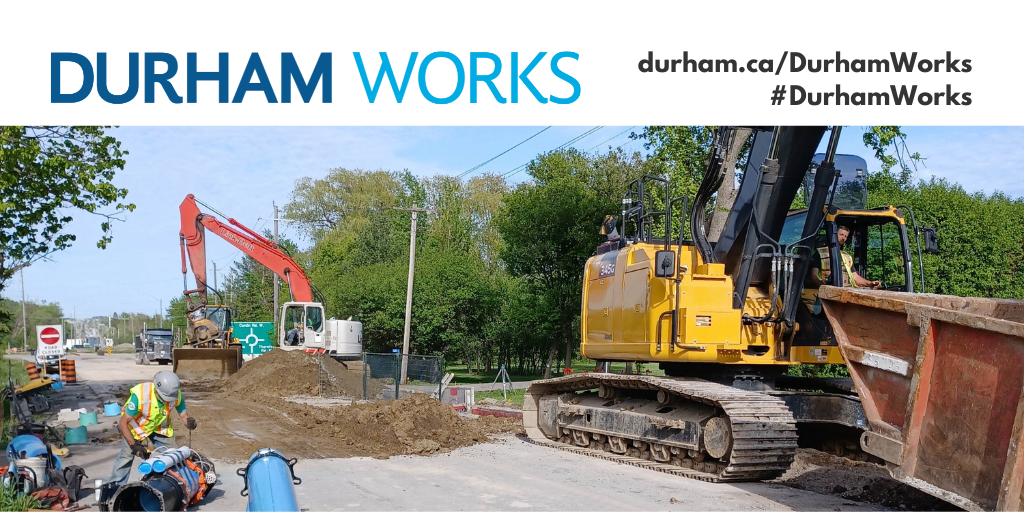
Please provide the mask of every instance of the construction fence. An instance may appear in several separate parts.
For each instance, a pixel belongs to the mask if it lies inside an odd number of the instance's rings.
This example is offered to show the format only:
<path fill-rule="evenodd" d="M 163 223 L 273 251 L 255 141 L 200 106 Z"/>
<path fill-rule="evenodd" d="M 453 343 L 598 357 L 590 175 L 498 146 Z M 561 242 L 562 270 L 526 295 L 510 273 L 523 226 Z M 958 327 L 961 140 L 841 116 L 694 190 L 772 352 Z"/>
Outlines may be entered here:
<path fill-rule="evenodd" d="M 319 395 L 323 397 L 345 397 L 366 400 L 389 400 L 402 397 L 412 393 L 424 393 L 436 397 L 440 397 L 443 375 L 443 357 L 426 355 L 405 355 L 398 353 L 363 353 L 361 361 L 339 361 L 348 370 L 339 376 L 337 362 L 326 360 L 329 356 L 321 356 L 318 381 L 319 387 Z M 405 362 L 406 382 L 402 383 L 403 360 Z"/>

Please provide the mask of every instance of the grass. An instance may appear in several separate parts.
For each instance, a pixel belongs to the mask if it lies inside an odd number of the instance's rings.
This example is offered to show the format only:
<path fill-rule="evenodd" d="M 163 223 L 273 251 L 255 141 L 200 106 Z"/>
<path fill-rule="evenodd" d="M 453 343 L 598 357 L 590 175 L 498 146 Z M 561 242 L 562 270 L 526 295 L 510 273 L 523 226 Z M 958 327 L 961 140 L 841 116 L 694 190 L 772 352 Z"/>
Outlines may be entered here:
<path fill-rule="evenodd" d="M 489 384 L 495 382 L 499 369 L 494 367 L 490 372 L 477 371 L 472 373 L 468 372 L 466 365 L 453 364 L 446 366 L 445 371 L 455 374 L 451 385 L 478 384 Z M 588 359 L 573 361 L 572 368 L 574 372 L 593 371 L 596 366 L 596 362 Z M 517 375 L 509 372 L 510 381 L 516 382 L 537 380 L 542 378 L 543 374 Z M 664 372 L 653 363 L 648 363 L 644 365 L 634 365 L 634 367 L 640 366 L 643 371 L 649 368 L 651 376 L 664 376 Z M 626 363 L 622 362 L 615 362 L 610 364 L 610 372 L 619 373 L 625 371 Z M 562 372 L 552 372 L 552 377 L 561 376 Z"/>
<path fill-rule="evenodd" d="M 496 390 L 486 391 L 478 391 L 474 392 L 474 400 L 478 403 L 486 398 L 490 398 L 500 401 L 506 400 L 504 397 L 501 389 Z M 521 408 L 523 404 L 525 394 L 525 390 L 519 389 L 507 392 L 507 403 L 508 402 L 517 407 Z"/>
<path fill-rule="evenodd" d="M 39 504 L 38 500 L 31 496 L 23 494 L 14 489 L 14 484 L 9 485 L 0 485 L 0 511 L 22 511 L 39 508 Z"/>
<path fill-rule="evenodd" d="M 0 387 L 6 387 L 9 376 L 13 376 L 17 385 L 25 384 L 29 382 L 28 374 L 24 367 L 27 362 L 20 359 L 5 359 L 0 361 Z"/>

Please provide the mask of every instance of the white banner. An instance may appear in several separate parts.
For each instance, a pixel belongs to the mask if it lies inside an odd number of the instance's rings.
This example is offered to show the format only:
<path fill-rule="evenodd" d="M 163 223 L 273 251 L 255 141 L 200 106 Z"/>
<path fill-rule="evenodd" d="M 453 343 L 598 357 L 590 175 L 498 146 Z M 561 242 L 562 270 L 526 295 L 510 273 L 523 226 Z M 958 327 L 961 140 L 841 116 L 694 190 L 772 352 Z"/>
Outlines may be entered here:
<path fill-rule="evenodd" d="M 104 2 L 13 3 L 4 7 L 5 40 L 25 43 L 0 54 L 0 124 L 247 125 L 626 125 L 669 124 L 1024 125 L 1018 33 L 1024 5 L 1018 2 L 977 2 L 958 4 L 876 1 L 842 2 L 647 2 L 637 5 L 614 2 L 518 2 L 514 4 L 470 2 L 294 2 L 288 3 L 176 2 L 173 7 L 160 3 Z"/>
<path fill-rule="evenodd" d="M 46 356 L 56 355 L 61 356 L 65 355 L 65 351 L 62 325 L 44 325 L 36 326 L 37 336 L 37 355 Z"/>

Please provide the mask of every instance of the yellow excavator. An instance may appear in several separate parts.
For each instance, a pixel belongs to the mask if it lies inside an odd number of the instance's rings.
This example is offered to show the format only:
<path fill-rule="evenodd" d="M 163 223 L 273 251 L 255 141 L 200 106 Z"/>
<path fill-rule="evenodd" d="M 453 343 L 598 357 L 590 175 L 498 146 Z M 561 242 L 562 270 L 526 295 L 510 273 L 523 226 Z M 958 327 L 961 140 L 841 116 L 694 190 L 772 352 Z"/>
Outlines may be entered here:
<path fill-rule="evenodd" d="M 524 400 L 524 423 L 529 437 L 539 444 L 709 481 L 771 480 L 789 469 L 798 446 L 815 447 L 865 460 L 871 456 L 859 450 L 859 437 L 867 427 L 863 408 L 850 379 L 791 376 L 788 369 L 801 364 L 844 364 L 831 327 L 817 299 L 817 286 L 871 281 L 871 287 L 911 293 L 915 288 L 907 220 L 930 250 L 938 248 L 933 229 L 918 230 L 909 207 L 867 209 L 864 160 L 835 154 L 841 129 L 833 126 L 824 154 L 814 155 L 828 129 L 824 127 L 756 127 L 736 199 L 720 237 L 712 243 L 706 234 L 708 203 L 726 175 L 723 165 L 735 128 L 718 129 L 703 180 L 693 199 L 674 197 L 667 179 L 648 175 L 629 184 L 618 216 L 609 216 L 601 230 L 607 237 L 584 267 L 581 354 L 598 362 L 598 370 L 533 382 Z M 656 363 L 666 376 L 609 373 L 610 362 Z M 801 190 L 808 208 L 791 213 L 790 207 Z M 839 244 L 843 230 L 850 240 L 848 252 Z"/>

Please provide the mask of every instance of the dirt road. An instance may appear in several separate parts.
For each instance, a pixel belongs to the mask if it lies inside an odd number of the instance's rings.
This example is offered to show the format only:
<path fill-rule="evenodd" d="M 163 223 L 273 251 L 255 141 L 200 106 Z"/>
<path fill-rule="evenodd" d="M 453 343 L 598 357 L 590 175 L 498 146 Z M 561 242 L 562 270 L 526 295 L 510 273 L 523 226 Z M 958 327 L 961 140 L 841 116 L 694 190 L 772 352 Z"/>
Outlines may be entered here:
<path fill-rule="evenodd" d="M 236 462 L 259 448 L 273 447 L 301 460 L 295 470 L 304 481 L 296 490 L 301 507 L 312 510 L 368 510 L 393 509 L 447 510 L 522 509 L 615 510 L 662 509 L 691 510 L 879 510 L 876 506 L 809 491 L 774 483 L 710 484 L 539 447 L 513 435 L 498 436 L 495 441 L 460 447 L 430 456 L 404 455 L 383 459 L 367 457 L 326 458 L 324 446 L 343 446 L 329 434 L 344 415 L 359 416 L 352 407 L 335 405 L 327 416 L 317 416 L 312 431 L 295 415 L 314 406 L 293 403 L 285 408 L 267 398 L 224 400 L 214 389 L 198 387 L 186 395 L 190 410 L 199 417 L 200 427 L 194 432 L 193 445 L 215 460 L 221 480 L 198 510 L 244 510 L 243 480 L 233 472 L 242 465 Z M 78 403 L 99 405 L 104 397 L 123 395 L 130 386 L 166 367 L 136 366 L 130 356 L 77 356 L 78 376 L 83 383 L 53 394 Z M 75 446 L 69 463 L 85 466 L 91 480 L 107 477 L 119 444 L 96 442 Z M 111 434 L 110 418 L 100 425 L 89 427 L 90 437 L 100 441 Z M 360 421 L 373 428 L 382 428 L 364 416 Z M 395 437 L 418 430 L 395 430 Z M 396 450 L 408 445 L 393 444 Z M 388 419 L 386 410 L 379 417 Z"/>

